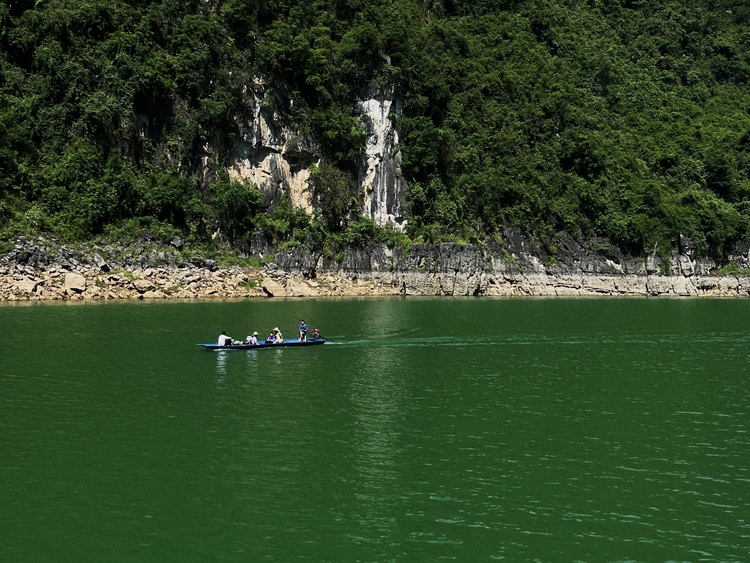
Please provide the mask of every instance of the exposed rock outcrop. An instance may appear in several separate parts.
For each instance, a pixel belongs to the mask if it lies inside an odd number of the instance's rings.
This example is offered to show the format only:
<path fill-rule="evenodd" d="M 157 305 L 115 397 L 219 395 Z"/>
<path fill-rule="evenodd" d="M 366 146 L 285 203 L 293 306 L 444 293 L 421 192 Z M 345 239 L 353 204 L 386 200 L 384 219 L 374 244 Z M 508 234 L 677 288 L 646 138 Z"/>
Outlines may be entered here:
<path fill-rule="evenodd" d="M 252 183 L 261 191 L 263 205 L 271 207 L 278 203 L 284 193 L 293 206 L 304 209 L 309 213 L 313 211 L 313 199 L 308 184 L 312 165 L 321 163 L 322 150 L 313 138 L 286 122 L 268 103 L 266 87 L 262 80 L 257 79 L 245 89 L 246 116 L 237 119 L 239 140 L 226 161 L 227 171 L 233 180 Z M 400 102 L 395 99 L 393 88 L 384 88 L 374 82 L 353 105 L 352 113 L 360 118 L 366 137 L 366 145 L 360 156 L 357 177 L 363 203 L 362 214 L 382 226 L 389 223 L 400 229 L 405 227 L 405 201 L 407 185 L 401 172 L 401 156 L 398 150 L 398 137 L 390 115 L 400 113 Z M 220 151 L 208 145 L 204 159 L 207 164 Z"/>
<path fill-rule="evenodd" d="M 314 278 L 316 274 L 334 274 L 338 277 L 362 285 L 370 284 L 406 295 L 600 295 L 750 296 L 750 278 L 747 274 L 714 276 L 709 271 L 716 266 L 711 259 L 693 257 L 686 239 L 665 258 L 655 253 L 646 258 L 629 256 L 603 241 L 582 242 L 563 235 L 556 242 L 553 255 L 532 238 L 515 231 L 507 231 L 502 242 L 483 246 L 450 244 L 428 245 L 415 244 L 406 253 L 381 246 L 371 249 L 347 249 L 341 262 L 337 264 L 299 248 L 276 255 L 275 265 L 280 269 L 305 278 Z M 748 258 L 741 247 L 740 253 L 731 258 L 741 270 L 748 270 Z"/>
<path fill-rule="evenodd" d="M 366 92 L 364 97 L 355 103 L 355 111 L 363 121 L 368 136 L 365 150 L 361 157 L 359 183 L 364 197 L 363 214 L 382 226 L 390 223 L 400 230 L 404 230 L 406 225 L 405 211 L 406 203 L 405 199 L 407 186 L 401 170 L 401 155 L 398 149 L 398 135 L 393 126 L 391 115 L 399 116 L 401 112 L 400 102 L 395 99 L 393 87 L 383 89 L 376 83 L 372 83 Z"/>
<path fill-rule="evenodd" d="M 598 295 L 621 296 L 695 296 L 750 297 L 750 244 L 738 245 L 730 260 L 737 275 L 711 275 L 712 260 L 695 256 L 694 248 L 685 237 L 667 257 L 654 252 L 646 258 L 629 256 L 601 241 L 583 242 L 561 235 L 554 245 L 543 245 L 520 232 L 508 231 L 502 239 L 482 246 L 454 244 L 414 245 L 407 249 L 377 245 L 370 248 L 349 248 L 337 259 L 299 246 L 275 253 L 274 261 L 261 268 L 218 268 L 213 259 L 188 254 L 189 248 L 162 247 L 147 238 L 131 247 L 85 245 L 73 249 L 48 238 L 20 239 L 11 251 L 0 258 L 0 300 L 215 298 L 374 295 L 511 296 L 577 296 Z M 252 246 L 270 257 L 270 249 L 257 241 Z"/>
<path fill-rule="evenodd" d="M 311 139 L 292 126 L 283 124 L 281 118 L 265 100 L 266 89 L 262 80 L 257 80 L 245 89 L 245 102 L 249 116 L 237 121 L 240 139 L 229 158 L 228 169 L 230 177 L 238 181 L 247 181 L 258 187 L 263 195 L 264 205 L 271 206 L 278 202 L 283 193 L 287 195 L 292 205 L 302 208 L 308 212 L 312 211 L 311 195 L 307 188 L 307 182 L 310 176 L 310 166 L 320 160 L 321 150 Z"/>

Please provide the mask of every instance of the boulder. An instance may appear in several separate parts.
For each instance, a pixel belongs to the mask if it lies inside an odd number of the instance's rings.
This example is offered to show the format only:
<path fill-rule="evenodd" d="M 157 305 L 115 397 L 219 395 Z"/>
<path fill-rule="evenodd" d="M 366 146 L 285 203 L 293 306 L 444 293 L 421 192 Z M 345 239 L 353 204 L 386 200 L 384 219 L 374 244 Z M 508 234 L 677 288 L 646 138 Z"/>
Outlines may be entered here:
<path fill-rule="evenodd" d="M 141 296 L 144 299 L 162 299 L 166 297 L 166 295 L 160 291 L 157 291 L 149 290 L 142 293 Z"/>
<path fill-rule="evenodd" d="M 86 278 L 82 275 L 75 272 L 67 272 L 65 276 L 64 288 L 68 293 L 72 292 L 77 294 L 85 291 L 87 286 Z"/>
<path fill-rule="evenodd" d="M 37 280 L 27 278 L 23 278 L 25 279 L 15 281 L 14 284 L 17 289 L 22 292 L 29 295 L 34 293 L 37 287 L 41 282 Z"/>
<path fill-rule="evenodd" d="M 262 283 L 262 288 L 264 292 L 267 296 L 271 297 L 286 296 L 286 291 L 284 287 L 276 281 L 270 278 L 265 278 Z"/>
<path fill-rule="evenodd" d="M 304 283 L 298 283 L 290 282 L 287 289 L 290 295 L 296 297 L 307 297 L 316 296 L 318 292 Z"/>
<path fill-rule="evenodd" d="M 151 291 L 155 289 L 155 287 L 153 283 L 147 280 L 139 279 L 135 279 L 137 280 L 133 280 L 132 285 L 136 291 L 137 291 L 141 294 Z"/>
<path fill-rule="evenodd" d="M 93 260 L 95 264 L 101 271 L 105 272 L 109 272 L 111 268 L 110 267 L 104 259 L 98 254 L 94 254 L 93 259 Z"/>

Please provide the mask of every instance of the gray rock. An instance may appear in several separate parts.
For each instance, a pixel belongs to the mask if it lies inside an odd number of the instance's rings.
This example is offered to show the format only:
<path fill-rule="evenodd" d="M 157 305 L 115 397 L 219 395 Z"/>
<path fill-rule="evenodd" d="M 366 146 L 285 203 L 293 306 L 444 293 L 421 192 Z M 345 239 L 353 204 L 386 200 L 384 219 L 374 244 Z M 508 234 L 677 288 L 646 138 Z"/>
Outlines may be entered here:
<path fill-rule="evenodd" d="M 111 269 L 105 260 L 98 254 L 94 254 L 93 259 L 94 263 L 101 271 L 105 272 L 109 272 Z"/>
<path fill-rule="evenodd" d="M 166 265 L 168 268 L 173 269 L 176 267 L 175 257 L 167 251 L 157 253 L 157 263 Z"/>
<path fill-rule="evenodd" d="M 305 247 L 300 246 L 275 254 L 275 262 L 272 269 L 270 264 L 266 267 L 267 271 L 274 271 L 280 268 L 286 272 L 302 275 L 307 278 L 314 278 L 317 264 L 317 257 Z"/>

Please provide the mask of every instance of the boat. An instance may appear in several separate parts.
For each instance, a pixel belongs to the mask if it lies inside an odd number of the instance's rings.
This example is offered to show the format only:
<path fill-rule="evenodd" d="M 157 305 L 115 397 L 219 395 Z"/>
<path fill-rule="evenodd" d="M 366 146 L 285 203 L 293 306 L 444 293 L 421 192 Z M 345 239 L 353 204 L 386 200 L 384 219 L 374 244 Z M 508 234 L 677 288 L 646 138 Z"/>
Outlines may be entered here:
<path fill-rule="evenodd" d="M 295 340 L 284 340 L 280 342 L 271 342 L 259 341 L 258 344 L 248 344 L 244 343 L 240 344 L 222 345 L 215 343 L 200 343 L 199 346 L 209 350 L 247 350 L 274 349 L 294 347 L 304 347 L 308 346 L 321 345 L 325 343 L 326 339 L 318 337 L 308 337 L 305 341 Z"/>

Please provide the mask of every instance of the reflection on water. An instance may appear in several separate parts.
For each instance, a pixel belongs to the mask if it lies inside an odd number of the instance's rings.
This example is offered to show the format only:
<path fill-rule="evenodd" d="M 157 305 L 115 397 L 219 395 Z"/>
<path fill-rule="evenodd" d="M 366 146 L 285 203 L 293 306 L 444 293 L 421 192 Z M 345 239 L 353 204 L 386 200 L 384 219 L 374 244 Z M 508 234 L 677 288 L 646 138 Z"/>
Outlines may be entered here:
<path fill-rule="evenodd" d="M 360 507 L 359 520 L 363 525 L 384 528 L 394 526 L 393 507 L 393 486 L 398 480 L 398 462 L 397 457 L 401 423 L 403 419 L 402 404 L 405 393 L 399 351 L 372 348 L 362 354 L 359 362 L 353 366 L 351 389 L 356 421 L 354 440 L 355 446 L 354 469 L 358 476 L 356 496 Z"/>
<path fill-rule="evenodd" d="M 215 352 L 216 358 L 216 373 L 219 379 L 223 381 L 223 380 L 226 375 L 226 369 L 227 357 L 228 351 L 220 350 Z"/>
<path fill-rule="evenodd" d="M 248 369 L 252 369 L 254 366 L 255 362 L 257 358 L 256 356 L 258 352 L 254 350 L 248 350 L 245 352 L 246 364 Z"/>
<path fill-rule="evenodd" d="M 358 507 L 358 522 L 367 528 L 374 528 L 382 531 L 395 525 L 393 490 L 398 481 L 398 446 L 403 416 L 403 403 L 405 396 L 403 373 L 403 354 L 399 350 L 364 344 L 351 369 L 351 400 L 355 410 L 354 445 L 355 450 L 353 468 L 357 475 L 356 492 Z M 369 310 L 366 316 L 367 322 L 377 331 L 392 331 L 398 324 L 397 312 L 390 307 L 379 307 Z"/>
<path fill-rule="evenodd" d="M 238 361 L 243 358 L 247 369 L 250 370 L 254 367 L 257 357 L 258 350 L 218 350 L 213 352 L 216 357 L 216 361 L 215 372 L 217 376 L 217 381 L 222 382 L 227 375 L 228 363 L 234 360 Z"/>

